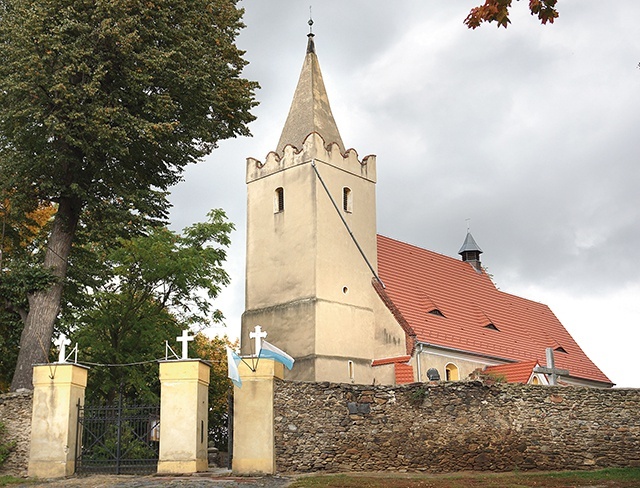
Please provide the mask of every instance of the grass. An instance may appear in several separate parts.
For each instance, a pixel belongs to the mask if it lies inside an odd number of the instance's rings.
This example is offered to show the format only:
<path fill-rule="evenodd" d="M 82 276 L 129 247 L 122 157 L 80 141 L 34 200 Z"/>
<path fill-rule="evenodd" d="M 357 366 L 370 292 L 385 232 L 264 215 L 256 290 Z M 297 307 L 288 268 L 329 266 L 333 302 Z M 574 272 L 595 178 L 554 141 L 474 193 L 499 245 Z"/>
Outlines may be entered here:
<path fill-rule="evenodd" d="M 36 481 L 34 480 L 30 480 L 22 478 L 20 478 L 8 475 L 0 475 L 0 486 L 6 486 L 18 484 L 32 483 Z"/>
<path fill-rule="evenodd" d="M 618 488 L 627 488 L 640 487 L 640 468 L 610 468 L 596 471 L 541 472 L 524 473 L 520 472 L 500 473 L 463 473 L 438 475 L 406 474 L 348 474 L 314 475 L 299 477 L 291 484 L 289 488 L 528 488 L 532 487 L 559 488 L 579 487 Z"/>
<path fill-rule="evenodd" d="M 593 471 L 483 473 L 425 474 L 379 473 L 352 473 L 346 474 L 308 475 L 297 477 L 288 488 L 533 488 L 640 488 L 640 467 L 637 468 L 611 468 Z M 0 476 L 0 487 L 21 484 L 34 483 L 38 480 L 20 478 L 9 476 Z"/>

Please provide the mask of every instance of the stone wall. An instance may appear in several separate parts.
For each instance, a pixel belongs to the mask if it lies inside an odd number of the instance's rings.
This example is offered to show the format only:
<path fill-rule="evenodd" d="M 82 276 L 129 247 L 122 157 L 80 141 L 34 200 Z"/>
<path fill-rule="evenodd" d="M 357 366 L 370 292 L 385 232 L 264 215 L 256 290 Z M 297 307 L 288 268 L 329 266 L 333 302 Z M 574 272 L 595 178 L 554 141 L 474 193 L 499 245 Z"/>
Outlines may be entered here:
<path fill-rule="evenodd" d="M 488 386 L 478 382 L 445 383 L 436 385 L 415 384 L 395 387 L 277 381 L 274 410 L 275 422 L 276 465 L 279 472 L 339 471 L 419 471 L 436 472 L 470 470 L 556 470 L 640 466 L 640 390 L 624 389 L 601 390 L 572 387 L 553 387 L 499 384 Z"/>
<path fill-rule="evenodd" d="M 30 440 L 32 409 L 32 391 L 26 391 L 22 392 L 4 394 L 0 395 L 0 420 L 6 428 L 6 434 L 4 438 L 0 439 L 0 442 L 15 441 L 16 445 L 13 451 L 5 463 L 0 469 L 0 474 L 9 474 L 17 476 L 26 476 L 27 474 Z"/>

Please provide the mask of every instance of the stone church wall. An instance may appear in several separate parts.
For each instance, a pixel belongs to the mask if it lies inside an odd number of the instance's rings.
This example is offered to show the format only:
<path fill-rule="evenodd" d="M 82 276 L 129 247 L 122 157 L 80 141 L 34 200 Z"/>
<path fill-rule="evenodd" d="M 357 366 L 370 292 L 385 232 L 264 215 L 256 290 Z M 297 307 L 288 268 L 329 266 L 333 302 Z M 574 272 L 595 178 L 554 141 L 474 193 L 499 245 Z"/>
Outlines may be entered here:
<path fill-rule="evenodd" d="M 15 446 L 3 466 L 0 467 L 0 474 L 9 474 L 17 476 L 26 476 L 27 472 L 30 440 L 32 409 L 32 391 L 26 391 L 24 392 L 4 394 L 0 395 L 0 421 L 4 424 L 6 431 L 4 436 L 0 436 L 0 443 L 15 442 Z"/>
<path fill-rule="evenodd" d="M 496 384 L 488 386 L 478 382 L 445 383 L 436 385 L 416 384 L 393 387 L 277 381 L 274 410 L 275 424 L 276 465 L 278 472 L 341 471 L 414 471 L 437 472 L 468 470 L 558 470 L 640 466 L 640 389 L 597 389 Z"/>

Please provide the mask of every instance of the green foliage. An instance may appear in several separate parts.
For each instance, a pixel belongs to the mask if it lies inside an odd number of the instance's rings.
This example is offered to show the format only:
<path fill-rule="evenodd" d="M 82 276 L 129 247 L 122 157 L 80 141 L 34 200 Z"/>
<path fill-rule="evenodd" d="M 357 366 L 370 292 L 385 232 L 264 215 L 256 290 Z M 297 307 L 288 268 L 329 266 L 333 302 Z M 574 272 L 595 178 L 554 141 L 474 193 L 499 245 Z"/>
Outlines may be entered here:
<path fill-rule="evenodd" d="M 228 419 L 229 403 L 232 393 L 232 381 L 227 377 L 228 371 L 227 367 L 226 346 L 237 348 L 238 344 L 230 342 L 227 337 L 215 337 L 211 340 L 202 334 L 197 334 L 194 341 L 194 348 L 196 356 L 211 362 L 209 391 L 208 389 L 209 409 L 208 421 L 209 427 L 209 438 L 220 451 L 228 451 Z"/>
<path fill-rule="evenodd" d="M 20 338 L 23 327 L 23 320 L 28 311 L 27 295 L 37 290 L 45 289 L 57 280 L 54 276 L 40 265 L 39 260 L 42 254 L 43 238 L 48 228 L 47 221 L 51 212 L 46 208 L 35 208 L 9 204 L 9 198 L 4 198 L 0 195 L 0 355 L 3 359 L 0 363 L 0 392 L 8 391 L 18 354 Z"/>
<path fill-rule="evenodd" d="M 414 406 L 418 406 L 422 404 L 424 400 L 428 397 L 428 390 L 422 387 L 418 387 L 411 392 L 410 397 L 410 401 Z"/>
<path fill-rule="evenodd" d="M 0 422 L 0 468 L 4 464 L 9 455 L 15 447 L 16 443 L 15 441 L 5 441 L 6 433 L 6 428 L 2 422 Z"/>
<path fill-rule="evenodd" d="M 3 486 L 18 485 L 22 486 L 38 482 L 34 479 L 27 479 L 15 477 L 10 475 L 5 476 L 0 476 L 0 487 Z"/>
<path fill-rule="evenodd" d="M 71 337 L 78 343 L 80 362 L 95 363 L 89 372 L 87 390 L 88 399 L 92 404 L 101 402 L 112 404 L 116 401 L 120 390 L 127 401 L 147 403 L 158 401 L 160 390 L 157 359 L 164 357 L 165 349 L 164 340 L 174 341 L 183 328 L 165 311 L 159 310 L 154 302 L 137 303 L 135 310 L 131 309 L 132 304 L 124 297 L 115 296 L 101 302 L 99 308 L 88 312 L 83 318 L 93 322 L 88 322 Z"/>
<path fill-rule="evenodd" d="M 122 367 L 94 366 L 90 372 L 88 388 L 93 398 L 113 403 L 121 389 L 125 398 L 146 402 L 157 400 L 159 393 L 156 360 L 165 356 L 165 340 L 172 344 L 183 329 L 193 326 L 206 326 L 223 319 L 220 310 L 212 310 L 210 300 L 216 297 L 229 278 L 222 266 L 233 227 L 222 210 L 216 209 L 208 213 L 209 220 L 187 227 L 181 235 L 162 227 L 150 227 L 147 233 L 127 240 L 120 238 L 118 247 L 104 251 L 105 270 L 100 278 L 81 291 L 86 297 L 77 308 L 70 304 L 65 318 L 67 330 L 79 346 L 81 362 L 115 364 L 145 363 Z"/>
<path fill-rule="evenodd" d="M 630 481 L 640 482 L 640 467 L 635 467 L 633 468 L 609 468 L 592 471 L 572 471 L 552 473 L 547 473 L 545 477 L 563 479 L 570 478 L 591 481 L 617 481 L 632 482 Z"/>
<path fill-rule="evenodd" d="M 157 452 L 149 443 L 146 439 L 142 439 L 135 434 L 135 426 L 125 421 L 120 429 L 120 436 L 118 436 L 118 426 L 115 424 L 108 425 L 104 432 L 100 432 L 100 442 L 95 444 L 91 450 L 87 452 L 83 452 L 83 462 L 89 465 L 93 462 L 98 461 L 106 461 L 113 460 L 119 447 L 121 455 L 124 459 L 131 460 L 153 459 L 157 456 Z"/>
<path fill-rule="evenodd" d="M 497 383 L 506 383 L 507 379 L 505 375 L 500 373 L 486 372 L 482 371 L 482 369 L 478 368 L 469 374 L 469 379 L 475 381 L 479 381 L 485 384 L 489 385 Z"/>
<path fill-rule="evenodd" d="M 3 0 L 0 21 L 0 52 L 3 62 L 0 66 L 0 129 L 7 180 L 12 185 L 48 200 L 63 194 L 77 197 L 91 208 L 111 203 L 122 196 L 144 191 L 146 199 L 152 199 L 149 189 L 165 189 L 179 181 L 182 168 L 206 154 L 222 139 L 249 134 L 245 124 L 254 118 L 248 111 L 255 105 L 252 94 L 257 85 L 239 77 L 246 62 L 233 43 L 241 27 L 242 11 L 236 8 L 234 0 L 184 0 L 105 2 L 66 0 Z M 33 177 L 23 182 L 25 173 Z"/>
<path fill-rule="evenodd" d="M 254 92 L 258 85 L 240 77 L 246 63 L 234 40 L 243 26 L 237 0 L 90 1 L 82 0 L 1 0 L 0 7 L 0 196 L 9 200 L 13 209 L 24 209 L 24 215 L 41 205 L 56 204 L 57 211 L 51 222 L 51 231 L 32 265 L 48 267 L 57 280 L 45 289 L 27 291 L 30 309 L 12 302 L 4 309 L 18 310 L 25 327 L 13 387 L 30 386 L 30 365 L 47 357 L 41 346 L 48 347 L 62 297 L 63 285 L 74 283 L 63 298 L 71 303 L 87 295 L 82 293 L 83 287 L 104 285 L 99 277 L 103 261 L 90 257 L 113 251 L 115 238 L 131 239 L 153 224 L 166 223 L 168 205 L 165 192 L 180 180 L 185 166 L 198 161 L 224 139 L 249 134 L 247 124 L 255 118 L 249 112 L 255 105 Z M 84 255 L 70 255 L 74 240 L 84 251 Z M 67 281 L 67 265 L 87 267 L 71 271 L 72 278 Z"/>
<path fill-rule="evenodd" d="M 22 330 L 22 323 L 18 315 L 4 310 L 0 307 L 0 355 L 3 359 L 0 362 L 0 393 L 8 392 L 18 354 L 20 337 Z"/>
<path fill-rule="evenodd" d="M 603 470 L 585 471 L 514 473 L 482 473 L 426 474 L 381 474 L 373 476 L 365 474 L 355 474 L 351 475 L 339 474 L 298 477 L 289 486 L 293 488 L 361 488 L 415 488 L 428 486 L 434 488 L 464 488 L 472 486 L 478 488 L 547 487 L 545 488 L 586 487 L 605 486 L 626 487 L 630 488 L 637 487 L 640 479 L 640 468 L 612 468 Z"/>

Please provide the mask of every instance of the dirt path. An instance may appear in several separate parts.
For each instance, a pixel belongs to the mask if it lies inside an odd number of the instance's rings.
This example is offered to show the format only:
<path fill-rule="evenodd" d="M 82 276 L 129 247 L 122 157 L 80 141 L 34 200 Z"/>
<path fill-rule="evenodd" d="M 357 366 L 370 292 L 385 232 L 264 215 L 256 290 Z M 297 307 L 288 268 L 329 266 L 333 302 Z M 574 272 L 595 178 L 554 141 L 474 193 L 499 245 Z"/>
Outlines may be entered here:
<path fill-rule="evenodd" d="M 284 488 L 292 481 L 288 478 L 280 477 L 232 477 L 226 473 L 207 473 L 190 476 L 181 476 L 177 477 L 152 475 L 148 476 L 116 475 L 74 476 L 69 478 L 46 481 L 25 483 L 11 486 L 20 486 L 32 488 L 104 488 L 108 487 L 119 488 L 215 488 L 219 487 L 230 488 Z"/>

